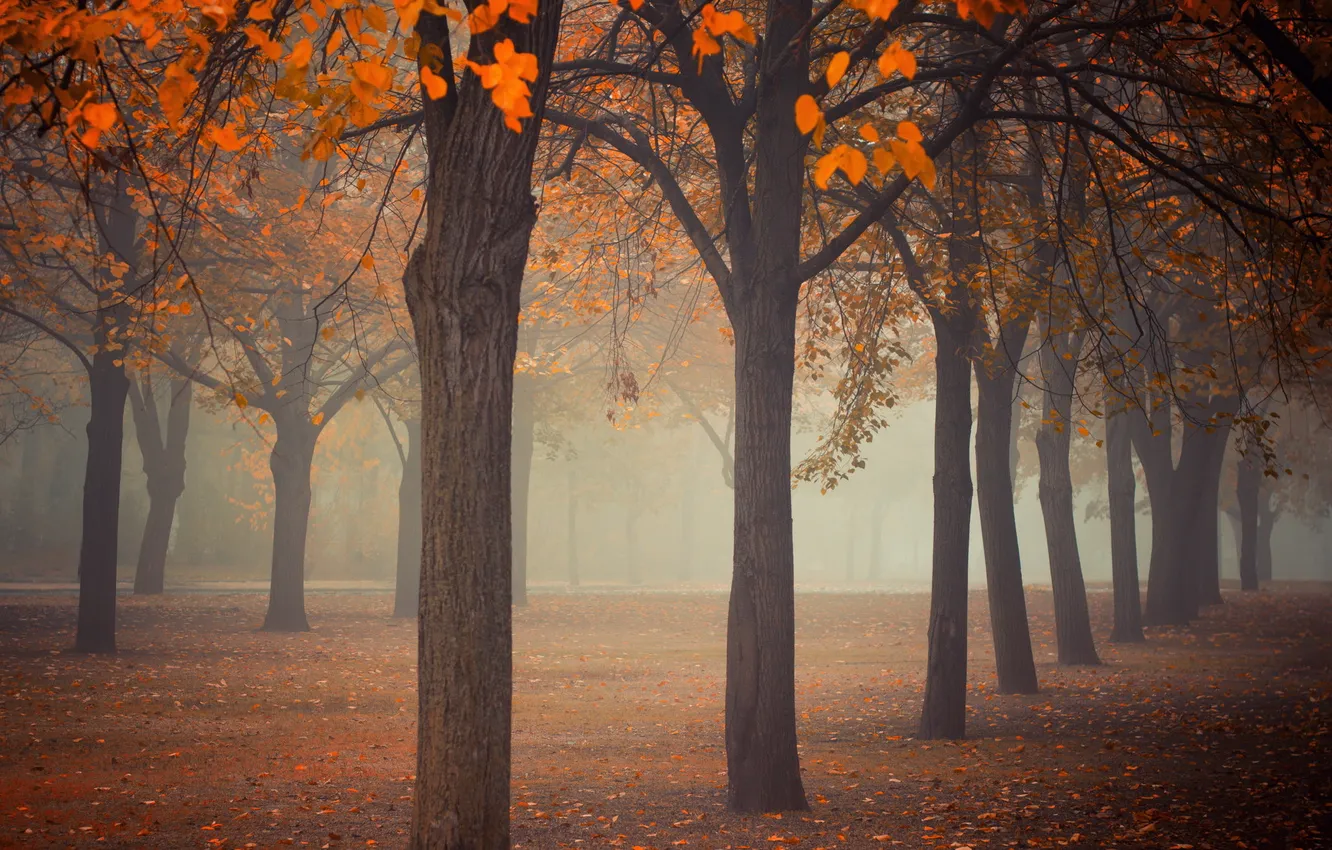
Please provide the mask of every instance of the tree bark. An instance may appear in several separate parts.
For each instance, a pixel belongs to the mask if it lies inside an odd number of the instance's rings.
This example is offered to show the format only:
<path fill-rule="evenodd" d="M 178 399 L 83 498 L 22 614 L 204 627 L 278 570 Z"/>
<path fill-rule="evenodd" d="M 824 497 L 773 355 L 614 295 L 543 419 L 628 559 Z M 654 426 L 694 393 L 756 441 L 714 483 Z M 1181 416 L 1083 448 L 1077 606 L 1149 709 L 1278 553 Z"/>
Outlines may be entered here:
<path fill-rule="evenodd" d="M 1231 429 L 1229 416 L 1218 419 L 1224 424 L 1217 424 L 1200 436 L 1204 443 L 1199 497 L 1196 510 L 1194 535 L 1197 547 L 1196 592 L 1200 605 L 1222 605 L 1219 535 L 1219 500 L 1222 469 Z"/>
<path fill-rule="evenodd" d="M 1130 430 L 1134 447 L 1144 471 L 1152 518 L 1152 543 L 1148 574 L 1148 583 L 1144 613 L 1144 625 L 1152 626 L 1188 624 L 1190 618 L 1187 608 L 1187 597 L 1191 596 L 1187 571 L 1179 561 L 1176 550 L 1180 537 L 1178 523 L 1180 508 L 1176 500 L 1175 483 L 1177 479 L 1173 459 L 1170 407 L 1168 399 L 1163 399 L 1149 416 L 1139 413 L 1131 414 Z"/>
<path fill-rule="evenodd" d="M 274 485 L 273 533 L 269 604 L 263 627 L 263 631 L 284 632 L 309 631 L 304 596 L 305 553 L 307 542 L 312 493 L 311 484 L 312 464 L 318 428 L 303 420 L 297 406 L 274 415 L 278 436 L 268 458 Z"/>
<path fill-rule="evenodd" d="M 1016 522 L 1012 468 L 1014 391 L 1017 378 L 1015 362 L 1022 350 L 1031 320 L 1026 318 L 1004 324 L 995 361 L 989 368 L 978 362 L 975 371 L 978 393 L 976 440 L 976 487 L 985 560 L 988 597 L 999 693 L 1037 694 L 1039 688 L 1029 633 Z"/>
<path fill-rule="evenodd" d="M 1111 545 L 1112 579 L 1114 599 L 1114 620 L 1110 642 L 1132 643 L 1145 641 L 1142 625 L 1141 598 L 1137 556 L 1135 510 L 1136 482 L 1132 465 L 1132 447 L 1128 412 L 1111 413 L 1107 412 L 1105 443 L 1107 470 Z"/>
<path fill-rule="evenodd" d="M 512 533 L 513 583 L 512 594 L 513 604 L 520 607 L 527 605 L 528 547 L 528 520 L 531 472 L 535 445 L 534 390 L 531 376 L 519 375 L 514 377 L 514 400 L 512 458 L 513 518 Z"/>
<path fill-rule="evenodd" d="M 920 737 L 959 739 L 965 736 L 967 645 L 968 560 L 973 487 L 968 456 L 972 421 L 970 397 L 971 362 L 968 356 L 972 319 L 965 307 L 955 316 L 932 310 L 936 340 L 936 387 L 934 445 L 932 587 L 928 639 L 927 674 L 920 728 Z"/>
<path fill-rule="evenodd" d="M 97 353 L 93 356 L 89 379 L 91 395 L 91 417 L 87 426 L 88 448 L 84 483 L 82 533 L 79 566 L 79 601 L 75 650 L 88 653 L 114 653 L 116 649 L 116 596 L 118 535 L 122 460 L 124 409 L 130 383 L 121 362 L 125 352 L 108 350 L 103 330 Z M 110 310 L 98 310 L 98 324 L 103 327 L 115 323 Z"/>
<path fill-rule="evenodd" d="M 1237 471 L 1237 487 L 1236 494 L 1240 517 L 1239 526 L 1239 548 L 1238 568 L 1242 591 L 1255 591 L 1259 589 L 1258 551 L 1259 513 L 1259 493 L 1261 488 L 1262 468 L 1257 446 L 1250 442 L 1239 460 Z"/>
<path fill-rule="evenodd" d="M 1039 496 L 1045 525 L 1055 612 L 1058 663 L 1070 665 L 1099 665 L 1091 629 L 1077 539 L 1069 456 L 1072 429 L 1071 414 L 1077 364 L 1083 341 L 1083 333 L 1052 335 L 1042 350 L 1041 360 L 1045 383 L 1043 422 L 1036 439 L 1040 467 Z"/>
<path fill-rule="evenodd" d="M 134 594 L 161 594 L 164 590 L 166 562 L 170 546 L 170 537 L 178 501 L 185 488 L 186 446 L 192 403 L 193 381 L 184 379 L 171 382 L 166 434 L 162 434 L 158 416 L 158 408 L 151 384 L 145 380 L 141 392 L 130 392 L 137 440 L 142 455 L 150 504 L 139 551 L 134 584 Z"/>
<path fill-rule="evenodd" d="M 440 56 L 439 71 L 451 78 L 447 95 L 439 99 L 423 98 L 428 171 L 424 236 L 413 252 L 403 281 L 419 352 L 422 390 L 423 538 L 418 652 L 419 704 L 416 782 L 409 842 L 411 850 L 486 850 L 509 847 L 512 672 L 513 519 L 511 462 L 517 322 L 528 246 L 536 215 L 531 172 L 562 10 L 561 0 L 543 0 L 529 25 L 506 20 L 469 40 L 470 59 L 485 62 L 502 39 L 512 39 L 515 51 L 536 55 L 537 74 L 529 103 L 536 116 L 524 120 L 518 133 L 508 129 L 476 75 L 454 76 L 448 19 L 423 11 L 417 25 L 421 62 Z"/>
<path fill-rule="evenodd" d="M 728 305 L 736 339 L 736 397 L 734 562 L 727 631 L 726 729 L 729 809 L 741 812 L 772 812 L 807 809 L 797 751 L 794 669 L 794 577 L 790 475 L 790 440 L 798 289 L 774 286 L 771 291 L 753 291 L 741 302 L 733 297 Z"/>
<path fill-rule="evenodd" d="M 422 537 L 422 510 L 421 421 L 407 418 L 404 422 L 407 433 L 407 444 L 404 452 L 402 476 L 399 489 L 399 514 L 397 536 L 394 618 L 415 618 L 419 613 Z"/>

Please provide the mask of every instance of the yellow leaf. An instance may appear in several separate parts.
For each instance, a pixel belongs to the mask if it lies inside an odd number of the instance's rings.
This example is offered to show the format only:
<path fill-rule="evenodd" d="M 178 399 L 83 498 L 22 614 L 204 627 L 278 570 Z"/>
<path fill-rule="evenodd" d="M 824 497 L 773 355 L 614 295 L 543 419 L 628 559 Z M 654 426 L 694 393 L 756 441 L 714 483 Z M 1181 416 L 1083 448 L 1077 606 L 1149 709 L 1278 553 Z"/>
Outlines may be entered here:
<path fill-rule="evenodd" d="M 420 69 L 421 82 L 429 98 L 433 100 L 437 100 L 447 95 L 448 87 L 446 80 L 428 67 L 423 65 Z"/>
<path fill-rule="evenodd" d="M 880 135 L 877 130 L 871 123 L 865 123 L 860 129 L 860 136 L 866 141 L 872 143 L 876 143 L 880 141 Z"/>
<path fill-rule="evenodd" d="M 878 61 L 878 67 L 881 75 L 888 78 L 896 70 L 908 79 L 913 79 L 917 70 L 917 63 L 913 53 L 904 49 L 900 41 L 894 43 L 883 52 Z"/>
<path fill-rule="evenodd" d="M 367 23 L 373 29 L 379 32 L 386 32 L 388 28 L 387 17 L 383 9 L 372 3 L 363 7 L 364 16 Z"/>
<path fill-rule="evenodd" d="M 850 56 L 847 51 L 840 51 L 833 56 L 826 70 L 825 76 L 829 87 L 835 87 L 844 76 L 849 66 Z"/>
<path fill-rule="evenodd" d="M 798 129 L 804 134 L 808 134 L 814 131 L 820 122 L 824 121 L 822 112 L 813 96 L 805 93 L 797 99 L 795 107 L 795 118 Z"/>
<path fill-rule="evenodd" d="M 903 121 L 898 124 L 897 131 L 898 137 L 908 142 L 914 142 L 918 143 L 923 141 L 923 135 L 917 125 L 910 121 Z"/>
<path fill-rule="evenodd" d="M 287 66 L 289 70 L 294 69 L 302 69 L 308 66 L 312 57 L 313 49 L 313 45 L 309 38 L 304 38 L 293 49 L 288 59 Z"/>

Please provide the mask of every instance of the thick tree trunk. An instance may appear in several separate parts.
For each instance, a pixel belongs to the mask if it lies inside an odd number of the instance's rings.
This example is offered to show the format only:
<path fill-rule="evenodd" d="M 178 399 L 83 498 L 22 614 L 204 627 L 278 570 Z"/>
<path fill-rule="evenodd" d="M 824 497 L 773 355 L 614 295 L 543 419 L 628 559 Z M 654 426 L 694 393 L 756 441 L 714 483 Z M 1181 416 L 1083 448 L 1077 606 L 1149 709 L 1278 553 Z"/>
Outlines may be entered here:
<path fill-rule="evenodd" d="M 1159 405 L 1148 418 L 1140 413 L 1131 413 L 1130 431 L 1134 447 L 1144 471 L 1152 518 L 1152 543 L 1148 574 L 1148 583 L 1144 613 L 1144 625 L 1151 626 L 1187 624 L 1190 618 L 1187 608 L 1187 597 L 1192 596 L 1188 581 L 1189 573 L 1179 561 L 1176 550 L 1180 540 L 1179 516 L 1181 509 L 1176 497 L 1175 485 L 1177 479 L 1173 460 L 1170 411 L 1168 401 Z"/>
<path fill-rule="evenodd" d="M 274 484 L 273 533 L 269 604 L 263 627 L 263 631 L 286 632 L 308 631 L 310 627 L 306 616 L 304 594 L 305 556 L 312 496 L 311 481 L 313 456 L 318 429 L 299 418 L 299 413 L 285 412 L 276 417 L 278 433 L 269 461 Z"/>
<path fill-rule="evenodd" d="M 1207 470 L 1211 450 L 1210 437 L 1203 429 L 1189 425 L 1183 431 L 1179 461 L 1174 470 L 1171 489 L 1173 506 L 1171 512 L 1174 558 L 1166 578 L 1170 601 L 1171 623 L 1184 624 L 1196 619 L 1200 610 L 1199 584 L 1206 554 L 1207 543 L 1198 537 L 1205 527 Z"/>
<path fill-rule="evenodd" d="M 118 534 L 122 462 L 124 409 L 130 383 L 121 362 L 123 351 L 110 351 L 101 345 L 93 358 L 89 375 L 91 417 L 87 426 L 88 448 L 84 484 L 81 546 L 79 564 L 79 602 L 75 650 L 90 653 L 114 653 L 116 649 L 116 597 Z M 98 312 L 99 322 L 112 322 L 111 310 Z"/>
<path fill-rule="evenodd" d="M 1072 429 L 1071 414 L 1074 378 L 1082 342 L 1082 334 L 1052 336 L 1042 351 L 1041 360 L 1046 384 L 1043 421 L 1036 439 L 1040 468 L 1039 495 L 1045 526 L 1055 610 L 1057 653 L 1059 663 L 1071 665 L 1099 665 L 1091 629 L 1077 539 L 1069 455 Z"/>
<path fill-rule="evenodd" d="M 999 692 L 1035 694 L 1039 689 L 1029 632 L 1021 570 L 1020 552 L 1016 524 L 1012 467 L 1014 392 L 1017 374 L 1013 361 L 1023 348 L 1029 322 L 1024 321 L 1005 328 L 1001 348 L 991 369 L 978 363 L 975 370 L 978 389 L 976 440 L 976 487 L 985 560 L 988 597 Z"/>
<path fill-rule="evenodd" d="M 580 587 L 580 579 L 577 531 L 577 510 L 578 500 L 576 495 L 577 477 L 575 468 L 571 465 L 568 470 L 567 485 L 568 492 L 567 503 L 566 534 L 566 560 L 569 586 L 575 588 Z"/>
<path fill-rule="evenodd" d="M 404 453 L 402 476 L 399 489 L 399 515 L 397 533 L 395 599 L 393 616 L 399 618 L 415 618 L 419 613 L 422 536 L 422 509 L 421 424 L 418 419 L 403 420 L 407 433 L 407 443 Z"/>
<path fill-rule="evenodd" d="M 1258 553 L 1259 513 L 1259 493 L 1261 488 L 1262 464 L 1257 447 L 1249 442 L 1245 453 L 1239 460 L 1237 472 L 1237 487 L 1236 494 L 1240 517 L 1239 524 L 1238 568 L 1242 591 L 1255 591 L 1259 589 Z"/>
<path fill-rule="evenodd" d="M 727 303 L 736 339 L 736 394 L 734 564 L 729 607 L 727 646 L 726 732 L 728 767 L 728 804 L 733 812 L 771 812 L 807 809 L 797 751 L 794 674 L 794 579 L 790 474 L 790 446 L 797 296 L 796 289 L 773 287 L 773 291 L 753 291 L 743 303 Z"/>
<path fill-rule="evenodd" d="M 1115 642 L 1141 642 L 1145 639 L 1142 626 L 1141 595 L 1138 570 L 1135 512 L 1136 482 L 1132 465 L 1132 446 L 1128 411 L 1107 415 L 1105 440 L 1111 544 L 1112 579 L 1114 599 L 1114 620 L 1110 641 Z"/>
<path fill-rule="evenodd" d="M 131 394 L 137 438 L 144 464 L 150 503 L 139 551 L 134 584 L 134 594 L 161 594 L 164 590 L 165 570 L 177 503 L 185 488 L 186 446 L 192 403 L 193 382 L 186 379 L 171 383 L 166 433 L 164 438 L 158 420 L 158 409 L 150 384 L 145 383 L 143 392 Z"/>
<path fill-rule="evenodd" d="M 514 378 L 514 399 L 512 457 L 513 516 L 512 535 L 513 583 L 512 594 L 513 604 L 520 607 L 527 605 L 528 547 L 528 519 L 531 473 L 535 443 L 534 394 L 533 379 L 529 376 L 519 375 Z"/>
<path fill-rule="evenodd" d="M 936 337 L 936 387 L 934 445 L 932 587 L 928 639 L 927 674 L 919 736 L 926 739 L 946 738 L 959 739 L 965 736 L 967 645 L 968 560 L 973 487 L 968 456 L 972 421 L 970 390 L 972 369 L 968 351 L 971 322 L 969 315 L 946 316 L 932 310 Z"/>
<path fill-rule="evenodd" d="M 512 452 L 515 360 L 520 296 L 536 204 L 531 192 L 531 171 L 562 8 L 561 0 L 543 0 L 529 25 L 504 21 L 469 41 L 472 61 L 487 61 L 500 39 L 512 39 L 516 52 L 535 54 L 538 73 L 530 102 L 536 116 L 524 120 L 520 134 L 506 128 L 488 93 L 473 74 L 455 77 L 448 20 L 425 12 L 417 23 L 423 61 L 439 55 L 441 72 L 451 78 L 447 96 L 423 101 L 428 175 L 424 236 L 409 260 L 404 285 L 418 345 L 422 386 L 423 536 L 418 652 L 419 703 L 416 780 L 409 850 L 486 850 L 510 846 L 513 555 Z"/>

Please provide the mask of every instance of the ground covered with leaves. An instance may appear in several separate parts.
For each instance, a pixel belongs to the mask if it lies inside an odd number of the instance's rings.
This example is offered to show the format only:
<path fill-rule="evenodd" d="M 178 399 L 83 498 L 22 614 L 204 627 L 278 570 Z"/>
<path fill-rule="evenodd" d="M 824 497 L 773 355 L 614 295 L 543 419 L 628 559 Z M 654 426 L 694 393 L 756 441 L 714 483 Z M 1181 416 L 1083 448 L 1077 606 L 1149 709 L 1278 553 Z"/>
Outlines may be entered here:
<path fill-rule="evenodd" d="M 924 681 L 925 594 L 802 595 L 798 599 L 798 708 L 809 813 L 747 818 L 726 814 L 723 735 L 725 598 L 718 594 L 539 594 L 516 616 L 513 814 L 515 847 L 723 848 L 972 847 L 1318 848 L 1332 846 L 1332 760 L 1327 752 L 1332 681 L 1332 592 L 1307 585 L 1242 596 L 1235 592 L 1188 630 L 1152 630 L 1146 645 L 1101 646 L 1103 666 L 1065 670 L 1055 666 L 1049 593 L 1029 591 L 1043 692 L 1035 697 L 996 694 L 983 595 L 972 596 L 970 740 L 951 744 L 913 739 Z M 316 594 L 309 599 L 313 632 L 297 635 L 260 634 L 262 595 L 197 595 L 122 600 L 120 654 L 112 659 L 71 653 L 75 608 L 67 596 L 0 597 L 0 846 L 225 847 L 403 846 L 414 778 L 415 623 L 390 620 L 385 596 Z M 1109 632 L 1110 595 L 1090 594 L 1097 634 Z"/>

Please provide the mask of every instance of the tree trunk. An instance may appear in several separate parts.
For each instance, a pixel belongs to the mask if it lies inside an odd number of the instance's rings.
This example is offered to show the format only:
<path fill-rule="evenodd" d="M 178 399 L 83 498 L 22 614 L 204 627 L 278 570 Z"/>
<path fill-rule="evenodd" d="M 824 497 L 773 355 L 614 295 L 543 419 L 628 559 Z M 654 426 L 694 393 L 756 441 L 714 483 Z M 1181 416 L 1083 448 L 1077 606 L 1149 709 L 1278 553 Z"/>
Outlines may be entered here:
<path fill-rule="evenodd" d="M 273 534 L 269 604 L 263 627 L 263 631 L 300 632 L 309 630 L 304 598 L 305 554 L 312 496 L 311 481 L 313 456 L 318 430 L 299 418 L 300 414 L 294 411 L 275 416 L 278 432 L 269 460 L 274 486 Z"/>
<path fill-rule="evenodd" d="M 1017 377 L 1014 360 L 1021 351 L 1027 334 L 1029 319 L 1003 329 L 1002 350 L 996 352 L 996 361 L 990 368 L 978 363 L 975 370 L 978 392 L 976 439 L 976 487 L 985 560 L 988 597 L 999 692 L 1035 694 L 1039 689 L 1030 638 L 1021 571 L 1020 551 L 1016 524 L 1012 467 L 1014 390 Z"/>
<path fill-rule="evenodd" d="M 1238 568 L 1242 591 L 1255 591 L 1259 589 L 1258 551 L 1259 515 L 1259 493 L 1261 488 L 1262 468 L 1257 446 L 1250 442 L 1238 463 L 1236 496 L 1240 515 L 1239 526 Z"/>
<path fill-rule="evenodd" d="M 1135 511 L 1136 483 L 1132 466 L 1132 450 L 1128 412 L 1107 413 L 1105 443 L 1107 470 L 1111 544 L 1112 577 L 1114 600 L 1114 622 L 1110 638 L 1112 642 L 1141 642 L 1145 639 L 1143 631 L 1137 556 Z"/>
<path fill-rule="evenodd" d="M 1055 612 L 1058 663 L 1070 665 L 1099 665 L 1091 629 L 1077 539 L 1069 455 L 1072 429 L 1071 414 L 1075 375 L 1083 338 L 1081 333 L 1054 335 L 1042 350 L 1041 360 L 1045 383 L 1043 422 L 1036 439 L 1040 467 L 1039 496 L 1045 525 Z"/>
<path fill-rule="evenodd" d="M 807 809 L 797 751 L 794 669 L 794 579 L 790 469 L 790 444 L 797 302 L 798 289 L 775 286 L 769 291 L 751 291 L 742 303 L 727 303 L 736 338 L 736 388 L 734 561 L 727 634 L 726 736 L 728 767 L 728 806 L 734 812 L 772 812 Z"/>
<path fill-rule="evenodd" d="M 1199 585 L 1206 555 L 1207 542 L 1198 537 L 1205 529 L 1207 469 L 1212 451 L 1210 444 L 1211 437 L 1201 428 L 1190 425 L 1183 430 L 1179 461 L 1174 470 L 1171 490 L 1173 507 L 1171 512 L 1174 540 L 1174 560 L 1167 577 L 1174 623 L 1187 624 L 1198 616 L 1200 609 Z M 1211 507 L 1215 510 L 1215 498 Z"/>
<path fill-rule="evenodd" d="M 1221 474 L 1231 429 L 1229 416 L 1219 418 L 1224 424 L 1213 425 L 1211 432 L 1205 432 L 1200 436 L 1204 441 L 1205 454 L 1202 460 L 1200 490 L 1195 521 L 1195 535 L 1197 550 L 1196 593 L 1200 605 L 1222 605 L 1219 535 L 1219 499 Z"/>
<path fill-rule="evenodd" d="M 129 384 L 123 365 L 124 352 L 107 350 L 106 331 L 99 331 L 100 344 L 93 358 L 89 375 L 91 417 L 87 426 L 88 446 L 83 495 L 82 533 L 79 564 L 79 602 L 75 651 L 93 653 L 114 653 L 116 649 L 116 597 L 118 534 L 122 462 L 124 410 Z M 98 326 L 105 327 L 113 323 L 112 310 L 98 310 Z"/>
<path fill-rule="evenodd" d="M 1271 494 L 1263 492 L 1265 481 L 1260 480 L 1258 507 L 1258 527 L 1256 537 L 1257 543 L 1256 564 L 1259 583 L 1270 582 L 1274 579 L 1272 548 L 1272 538 L 1274 527 L 1278 514 L 1271 506 Z"/>
<path fill-rule="evenodd" d="M 577 531 L 577 480 L 576 469 L 571 465 L 568 470 L 567 486 L 568 492 L 566 530 L 566 559 L 569 585 L 573 588 L 580 587 L 580 582 Z"/>
<path fill-rule="evenodd" d="M 150 502 L 138 556 L 134 585 L 135 594 L 161 594 L 164 590 L 165 569 L 177 504 L 185 488 L 186 446 L 192 403 L 193 381 L 185 379 L 171 382 L 166 434 L 164 439 L 158 420 L 158 409 L 151 384 L 145 381 L 143 391 L 130 393 L 137 438 L 143 460 Z"/>
<path fill-rule="evenodd" d="M 408 618 L 418 616 L 420 588 L 422 537 L 422 509 L 421 422 L 416 419 L 403 420 L 407 431 L 407 442 L 399 491 L 399 515 L 397 533 L 395 599 L 393 617 Z"/>
<path fill-rule="evenodd" d="M 968 456 L 972 421 L 970 398 L 971 364 L 967 351 L 971 324 L 969 315 L 946 316 L 934 309 L 933 314 L 937 346 L 934 445 L 932 586 L 928 639 L 927 674 L 919 737 L 961 739 L 965 734 L 967 646 L 968 558 L 973 487 Z"/>
<path fill-rule="evenodd" d="M 528 555 L 528 521 L 531 472 L 535 444 L 534 397 L 533 379 L 529 376 L 519 375 L 514 378 L 514 400 L 512 458 L 513 516 L 512 535 L 513 582 L 512 595 L 513 604 L 520 607 L 527 605 Z"/>
<path fill-rule="evenodd" d="M 1144 614 L 1144 626 L 1185 625 L 1190 620 L 1186 598 L 1192 595 L 1187 581 L 1189 574 L 1180 562 L 1176 550 L 1180 542 L 1179 515 L 1181 511 L 1175 490 L 1176 476 L 1173 458 L 1169 400 L 1163 400 L 1149 417 L 1138 413 L 1131 414 L 1130 431 L 1135 449 L 1144 471 L 1152 518 L 1152 543 L 1148 574 L 1148 584 Z"/>
<path fill-rule="evenodd" d="M 419 703 L 416 782 L 408 847 L 412 850 L 486 850 L 510 846 L 513 555 L 512 450 L 517 323 L 527 250 L 536 215 L 531 172 L 562 9 L 561 0 L 543 0 L 530 24 L 505 21 L 469 40 L 471 60 L 486 62 L 501 39 L 512 39 L 516 52 L 535 54 L 537 71 L 529 104 L 536 115 L 523 121 L 520 133 L 508 129 L 476 75 L 455 76 L 448 19 L 424 11 L 417 24 L 422 61 L 438 55 L 440 72 L 452 79 L 445 97 L 423 101 L 428 170 L 424 235 L 410 259 L 403 283 L 418 345 L 422 386 L 423 536 L 418 652 Z"/>

